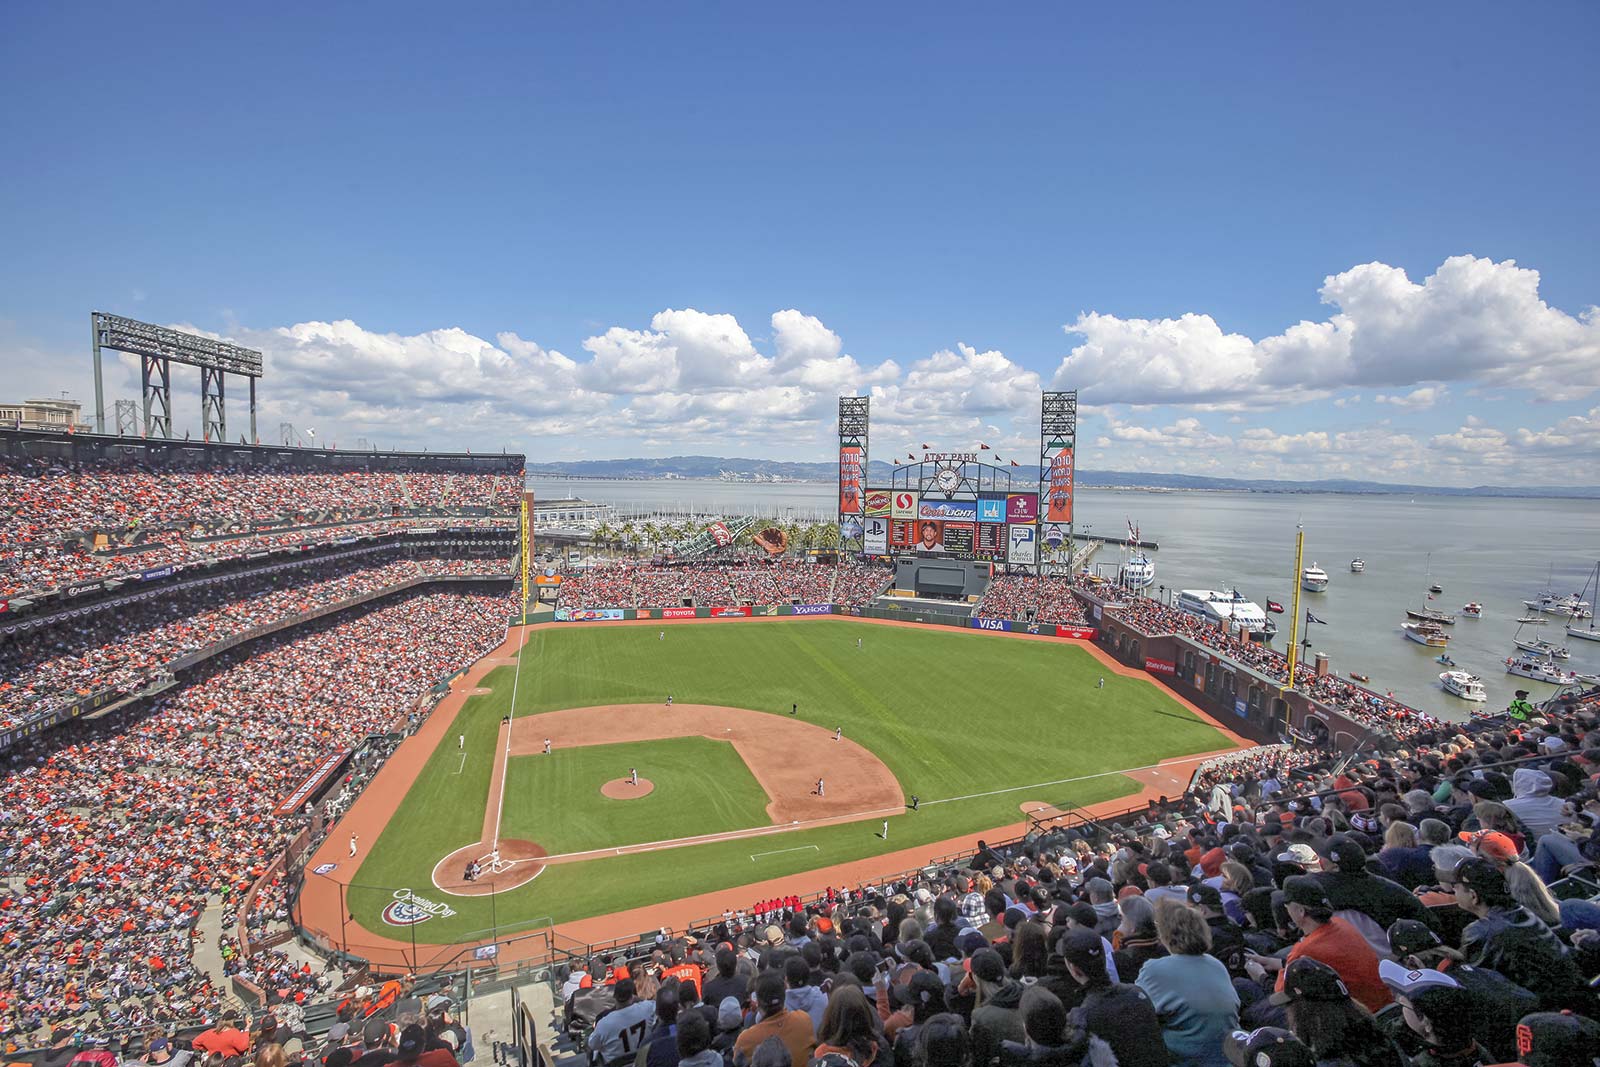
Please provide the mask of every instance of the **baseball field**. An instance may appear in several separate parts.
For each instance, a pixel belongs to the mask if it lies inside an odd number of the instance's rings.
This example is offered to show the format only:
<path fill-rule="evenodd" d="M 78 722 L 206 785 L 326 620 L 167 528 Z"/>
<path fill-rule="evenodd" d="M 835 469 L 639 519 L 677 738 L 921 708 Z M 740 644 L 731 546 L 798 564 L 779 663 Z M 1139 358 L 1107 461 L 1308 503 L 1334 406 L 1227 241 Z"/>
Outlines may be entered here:
<path fill-rule="evenodd" d="M 375 841 L 363 842 L 356 868 L 331 875 L 346 887 L 349 917 L 370 932 L 405 937 L 384 915 L 400 888 L 444 905 L 416 935 L 434 943 L 469 941 L 759 882 L 1021 822 L 1033 806 L 1082 806 L 1138 792 L 1148 783 L 1127 776 L 1165 760 L 1233 748 L 1233 741 L 1147 678 L 1117 673 L 1083 645 L 960 631 L 817 619 L 668 625 L 550 626 L 530 628 L 518 663 L 504 660 L 478 683 L 404 796 Z M 1192 760 L 1165 769 L 1177 794 L 1193 768 Z M 483 869 L 476 883 L 463 880 L 470 859 Z M 500 848 L 501 870 L 490 865 L 493 847 Z"/>

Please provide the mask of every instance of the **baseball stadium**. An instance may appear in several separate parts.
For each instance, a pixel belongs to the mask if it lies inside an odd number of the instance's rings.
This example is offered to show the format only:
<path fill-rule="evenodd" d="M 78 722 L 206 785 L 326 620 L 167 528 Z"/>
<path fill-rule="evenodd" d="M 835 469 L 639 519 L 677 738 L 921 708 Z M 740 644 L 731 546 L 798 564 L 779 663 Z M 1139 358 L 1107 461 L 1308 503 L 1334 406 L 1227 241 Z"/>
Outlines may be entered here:
<path fill-rule="evenodd" d="M 1471 742 L 1452 726 L 1235 632 L 1085 572 L 1073 517 L 1076 394 L 1043 393 L 1038 461 L 999 461 L 985 446 L 872 461 L 869 399 L 839 398 L 837 506 L 824 547 L 794 548 L 783 528 L 750 516 L 716 516 L 676 539 L 620 554 L 544 552 L 523 455 L 343 450 L 294 439 L 263 445 L 255 424 L 260 352 L 97 311 L 94 350 L 135 354 L 145 368 L 143 427 L 109 433 L 101 403 L 92 427 L 0 429 L 0 750 L 8 877 L 0 894 L 0 1024 L 18 1061 L 49 1064 L 64 1040 L 133 1047 L 156 1027 L 196 1044 L 254 1017 L 310 1043 L 431 1012 L 470 1019 L 470 1005 L 506 990 L 520 1008 L 495 1056 L 528 1064 L 582 1051 L 612 1004 L 670 983 L 672 1008 L 740 968 L 768 973 L 778 959 L 821 967 L 876 953 L 957 967 L 1000 945 L 1026 977 L 1043 980 L 1080 920 L 1129 945 L 1156 934 L 1130 896 L 1196 883 L 1190 903 L 1245 902 L 1264 862 L 1321 862 L 1299 836 L 1308 809 L 1370 834 L 1403 792 L 1394 751 Z M 172 438 L 171 363 L 201 368 L 204 440 Z M 229 431 L 222 379 L 247 378 L 249 429 Z M 1594 692 L 1553 698 L 1546 722 L 1594 715 Z"/>

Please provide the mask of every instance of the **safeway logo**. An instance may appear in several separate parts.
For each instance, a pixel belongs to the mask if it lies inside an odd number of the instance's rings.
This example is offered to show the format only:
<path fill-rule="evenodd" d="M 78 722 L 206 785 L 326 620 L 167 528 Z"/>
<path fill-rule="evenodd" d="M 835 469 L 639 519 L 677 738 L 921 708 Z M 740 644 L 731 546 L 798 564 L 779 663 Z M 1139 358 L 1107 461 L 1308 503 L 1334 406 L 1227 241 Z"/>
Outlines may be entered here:
<path fill-rule="evenodd" d="M 894 508 L 902 510 L 910 510 L 914 508 L 916 499 L 914 494 L 902 492 L 895 494 L 894 503 Z"/>

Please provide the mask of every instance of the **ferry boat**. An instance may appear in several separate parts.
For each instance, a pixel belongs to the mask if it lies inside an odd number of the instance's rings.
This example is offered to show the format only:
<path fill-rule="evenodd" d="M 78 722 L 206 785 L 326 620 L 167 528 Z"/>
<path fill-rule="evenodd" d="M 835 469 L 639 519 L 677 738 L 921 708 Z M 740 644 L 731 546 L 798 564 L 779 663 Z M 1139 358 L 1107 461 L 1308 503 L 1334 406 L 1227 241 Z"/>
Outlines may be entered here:
<path fill-rule="evenodd" d="M 1146 588 L 1155 582 L 1155 565 L 1143 551 L 1134 551 L 1121 567 L 1119 582 L 1126 587 L 1135 589 Z"/>
<path fill-rule="evenodd" d="M 1526 654 L 1506 659 L 1506 670 L 1509 674 L 1557 685 L 1573 684 L 1578 680 L 1575 673 L 1561 669 L 1553 660 Z"/>
<path fill-rule="evenodd" d="M 1463 606 L 1460 610 L 1461 615 L 1467 618 L 1477 619 L 1481 619 L 1482 615 L 1482 605 L 1476 602 L 1472 602 Z"/>
<path fill-rule="evenodd" d="M 1350 571 L 1354 573 L 1363 573 L 1365 565 L 1363 558 L 1357 557 L 1350 562 Z"/>
<path fill-rule="evenodd" d="M 1465 671 L 1453 670 L 1440 673 L 1439 678 L 1442 686 L 1445 691 L 1464 700 L 1475 702 L 1487 701 L 1487 693 L 1481 680 Z"/>
<path fill-rule="evenodd" d="M 1327 589 L 1329 582 L 1328 574 L 1314 561 L 1311 566 L 1304 568 L 1301 577 L 1302 588 L 1308 591 L 1317 592 L 1322 592 Z"/>
<path fill-rule="evenodd" d="M 1430 622 L 1408 622 L 1402 624 L 1403 635 L 1408 639 L 1432 648 L 1443 648 L 1448 646 L 1449 636 L 1438 624 Z"/>
<path fill-rule="evenodd" d="M 1228 591 L 1188 589 L 1179 591 L 1175 607 L 1208 622 L 1257 640 L 1270 640 L 1277 631 L 1277 625 L 1268 618 L 1262 607 L 1246 598 L 1236 590 Z"/>
<path fill-rule="evenodd" d="M 1421 609 L 1406 609 L 1407 617 L 1420 622 L 1442 625 L 1455 625 L 1456 617 L 1449 613 L 1442 612 L 1429 608 Z"/>

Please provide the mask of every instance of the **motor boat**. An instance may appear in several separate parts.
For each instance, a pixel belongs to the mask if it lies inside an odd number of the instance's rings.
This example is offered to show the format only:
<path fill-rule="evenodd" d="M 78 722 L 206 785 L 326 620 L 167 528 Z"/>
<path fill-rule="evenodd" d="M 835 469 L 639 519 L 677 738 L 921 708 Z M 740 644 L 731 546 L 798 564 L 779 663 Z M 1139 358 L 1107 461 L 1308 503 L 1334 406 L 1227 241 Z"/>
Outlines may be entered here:
<path fill-rule="evenodd" d="M 1553 660 L 1528 654 L 1506 659 L 1506 673 L 1538 681 L 1559 685 L 1574 684 L 1577 680 L 1576 674 L 1562 669 Z"/>
<path fill-rule="evenodd" d="M 1403 633 L 1406 638 L 1429 647 L 1438 648 L 1445 648 L 1448 644 L 1449 636 L 1438 624 L 1430 622 L 1408 622 L 1402 624 Z"/>
<path fill-rule="evenodd" d="M 1455 625 L 1456 617 L 1449 613 L 1442 612 L 1429 608 L 1422 609 L 1406 609 L 1406 615 L 1410 618 L 1420 622 L 1431 623 L 1439 625 Z"/>
<path fill-rule="evenodd" d="M 1236 590 L 1228 591 L 1190 589 L 1179 591 L 1176 603 L 1177 608 L 1236 634 L 1247 635 L 1250 639 L 1269 640 L 1277 633 L 1277 625 L 1269 619 L 1261 606 L 1249 600 Z"/>
<path fill-rule="evenodd" d="M 1539 626 L 1546 625 L 1549 620 L 1536 616 L 1524 616 L 1515 621 L 1520 625 L 1532 625 Z"/>
<path fill-rule="evenodd" d="M 1578 619 L 1592 618 L 1591 604 L 1576 593 L 1561 595 L 1548 590 L 1537 595 L 1536 599 L 1524 601 L 1524 605 L 1535 612 Z"/>
<path fill-rule="evenodd" d="M 1351 573 L 1363 573 L 1365 565 L 1364 560 L 1358 557 L 1352 560 L 1349 565 Z"/>
<path fill-rule="evenodd" d="M 1327 573 L 1314 561 L 1312 565 L 1303 569 L 1301 577 L 1302 589 L 1313 592 L 1325 592 L 1330 581 Z"/>
<path fill-rule="evenodd" d="M 1447 653 L 1442 653 L 1436 657 L 1435 662 L 1448 667 L 1454 668 L 1456 664 L 1452 657 Z"/>
<path fill-rule="evenodd" d="M 1460 613 L 1463 617 L 1475 619 L 1481 619 L 1482 615 L 1482 605 L 1476 602 L 1472 602 L 1465 605 L 1461 608 Z"/>
<path fill-rule="evenodd" d="M 1429 585 L 1429 593 L 1440 594 L 1443 592 L 1442 586 L 1437 583 L 1434 583 Z"/>
<path fill-rule="evenodd" d="M 1475 702 L 1487 701 L 1487 694 L 1481 679 L 1465 671 L 1453 670 L 1440 673 L 1439 678 L 1442 686 L 1445 691 L 1464 700 Z"/>
<path fill-rule="evenodd" d="M 1350 679 L 1363 683 L 1370 683 L 1370 676 L 1352 671 L 1348 675 Z"/>

